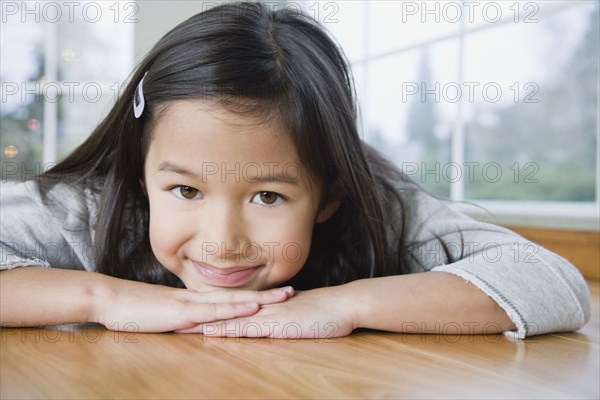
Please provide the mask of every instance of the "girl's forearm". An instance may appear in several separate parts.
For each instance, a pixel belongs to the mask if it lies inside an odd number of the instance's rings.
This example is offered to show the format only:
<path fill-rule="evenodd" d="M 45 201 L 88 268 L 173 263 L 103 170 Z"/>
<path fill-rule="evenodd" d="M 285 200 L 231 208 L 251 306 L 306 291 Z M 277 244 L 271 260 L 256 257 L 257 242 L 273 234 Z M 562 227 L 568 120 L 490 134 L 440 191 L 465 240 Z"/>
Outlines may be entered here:
<path fill-rule="evenodd" d="M 203 323 L 245 317 L 255 314 L 262 305 L 284 302 L 295 293 L 289 287 L 262 291 L 247 290 L 231 291 L 223 290 L 200 293 L 196 291 L 121 279 L 97 273 L 50 268 L 24 267 L 0 272 L 0 326 L 12 327 L 39 326 L 68 323 L 93 322 L 100 323 L 113 330 L 133 330 L 137 332 L 154 332 L 183 331 Z"/>
<path fill-rule="evenodd" d="M 445 272 L 426 272 L 413 274 L 360 280 L 345 285 L 349 295 L 354 297 L 356 306 L 354 317 L 356 327 L 411 333 L 481 334 L 490 334 L 513 330 L 515 326 L 506 313 L 495 301 L 473 285 L 461 278 Z"/>
<path fill-rule="evenodd" d="M 0 326 L 37 326 L 78 322 L 98 322 L 89 320 L 93 312 L 94 297 L 103 286 L 106 279 L 111 277 L 89 272 L 38 267 L 23 267 L 0 271 Z"/>

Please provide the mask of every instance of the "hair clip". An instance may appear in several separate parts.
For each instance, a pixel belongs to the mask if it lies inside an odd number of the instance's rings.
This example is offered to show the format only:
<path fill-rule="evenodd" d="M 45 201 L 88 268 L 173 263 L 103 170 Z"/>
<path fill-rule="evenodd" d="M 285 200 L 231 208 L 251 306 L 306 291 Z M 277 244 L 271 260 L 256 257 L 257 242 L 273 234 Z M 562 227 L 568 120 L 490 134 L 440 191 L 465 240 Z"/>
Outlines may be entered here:
<path fill-rule="evenodd" d="M 145 107 L 145 102 L 143 90 L 143 82 L 147 72 L 146 72 L 138 84 L 135 91 L 133 102 L 134 115 L 136 119 L 141 117 Z"/>

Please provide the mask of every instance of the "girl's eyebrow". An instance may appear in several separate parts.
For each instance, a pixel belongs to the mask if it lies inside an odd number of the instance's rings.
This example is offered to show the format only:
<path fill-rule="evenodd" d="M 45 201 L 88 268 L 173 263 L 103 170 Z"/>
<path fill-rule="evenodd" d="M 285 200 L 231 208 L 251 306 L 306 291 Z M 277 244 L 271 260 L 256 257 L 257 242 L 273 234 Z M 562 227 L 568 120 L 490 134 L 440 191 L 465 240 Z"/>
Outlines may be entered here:
<path fill-rule="evenodd" d="M 165 161 L 160 164 L 157 169 L 157 172 L 165 172 L 174 173 L 186 176 L 197 179 L 201 177 L 201 176 L 192 171 L 189 170 L 184 167 L 173 164 Z"/>
<path fill-rule="evenodd" d="M 234 179 L 235 182 L 242 180 L 252 183 L 280 183 L 294 185 L 299 185 L 300 181 L 300 174 L 293 176 L 285 172 L 281 172 L 272 174 L 250 175 L 245 174 L 244 171 L 216 171 L 212 169 L 206 174 L 199 174 L 186 168 L 164 160 L 157 168 L 157 172 L 161 172 L 174 173 L 185 176 L 205 182 L 207 177 L 211 175 L 219 175 L 223 172 L 224 177 Z"/>
<path fill-rule="evenodd" d="M 294 177 L 288 174 L 282 173 L 277 173 L 273 175 L 267 175 L 263 176 L 263 175 L 255 177 L 246 177 L 250 182 L 261 183 L 271 182 L 288 184 L 295 185 L 299 185 L 299 176 Z"/>

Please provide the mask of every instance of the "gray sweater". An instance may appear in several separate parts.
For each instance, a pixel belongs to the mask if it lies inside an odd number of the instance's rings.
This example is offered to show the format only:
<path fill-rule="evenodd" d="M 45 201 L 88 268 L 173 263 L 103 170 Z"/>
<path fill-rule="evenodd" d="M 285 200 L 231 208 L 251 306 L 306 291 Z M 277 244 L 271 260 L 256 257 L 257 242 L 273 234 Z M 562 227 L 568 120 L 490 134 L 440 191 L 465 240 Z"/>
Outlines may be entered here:
<path fill-rule="evenodd" d="M 454 209 L 452 205 L 418 190 L 401 191 L 404 206 L 406 238 L 409 243 L 417 243 L 415 263 L 411 268 L 414 273 L 423 270 L 442 271 L 460 276 L 477 287 L 497 302 L 507 313 L 517 328 L 517 337 L 522 337 L 559 331 L 571 331 L 582 327 L 590 318 L 590 300 L 587 285 L 578 270 L 565 259 L 507 229 L 474 220 Z M 94 271 L 94 223 L 98 199 L 89 188 L 74 187 L 66 184 L 55 185 L 49 192 L 42 193 L 34 181 L 20 182 L 4 182 L 0 184 L 0 269 L 27 266 L 39 266 Z M 457 261 L 448 263 L 438 240 L 433 240 L 436 236 L 441 238 Z"/>

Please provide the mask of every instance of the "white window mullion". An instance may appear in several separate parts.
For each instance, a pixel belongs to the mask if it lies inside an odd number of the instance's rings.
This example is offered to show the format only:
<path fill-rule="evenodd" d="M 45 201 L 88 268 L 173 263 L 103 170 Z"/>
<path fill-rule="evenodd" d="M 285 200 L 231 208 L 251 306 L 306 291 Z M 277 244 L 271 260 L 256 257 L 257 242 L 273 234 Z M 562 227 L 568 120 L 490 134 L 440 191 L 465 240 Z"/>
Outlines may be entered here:
<path fill-rule="evenodd" d="M 57 155 L 57 121 L 58 101 L 48 101 L 44 98 L 43 107 L 43 162 L 45 166 L 56 161 Z M 44 28 L 45 33 L 44 46 L 44 55 L 45 61 L 44 72 L 45 82 L 57 82 L 58 75 L 57 42 L 57 25 L 54 23 L 45 23 Z"/>
<path fill-rule="evenodd" d="M 451 140 L 451 153 L 450 158 L 452 162 L 456 163 L 460 166 L 464 166 L 465 156 L 464 110 L 465 104 L 464 96 L 461 97 L 457 104 L 456 117 Z M 464 19 L 461 18 L 459 28 L 458 70 L 457 82 L 464 82 L 464 57 L 465 27 Z M 462 201 L 465 197 L 465 192 L 464 179 L 460 179 L 451 181 L 450 188 L 450 198 L 455 201 Z"/>

